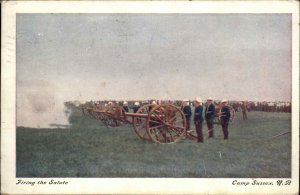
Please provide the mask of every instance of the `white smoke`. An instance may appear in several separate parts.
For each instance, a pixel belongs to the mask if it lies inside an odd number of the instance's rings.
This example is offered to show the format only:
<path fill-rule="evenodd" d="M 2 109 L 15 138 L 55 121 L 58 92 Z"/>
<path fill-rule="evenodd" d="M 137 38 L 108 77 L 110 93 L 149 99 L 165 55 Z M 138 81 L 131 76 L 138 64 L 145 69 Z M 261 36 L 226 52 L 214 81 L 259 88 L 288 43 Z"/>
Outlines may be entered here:
<path fill-rule="evenodd" d="M 53 127 L 69 125 L 68 119 L 70 112 L 64 105 L 65 100 L 57 86 L 51 85 L 50 83 L 43 81 L 39 81 L 35 82 L 26 82 L 18 83 L 17 90 L 17 126 L 31 127 L 36 128 L 53 128 Z"/>

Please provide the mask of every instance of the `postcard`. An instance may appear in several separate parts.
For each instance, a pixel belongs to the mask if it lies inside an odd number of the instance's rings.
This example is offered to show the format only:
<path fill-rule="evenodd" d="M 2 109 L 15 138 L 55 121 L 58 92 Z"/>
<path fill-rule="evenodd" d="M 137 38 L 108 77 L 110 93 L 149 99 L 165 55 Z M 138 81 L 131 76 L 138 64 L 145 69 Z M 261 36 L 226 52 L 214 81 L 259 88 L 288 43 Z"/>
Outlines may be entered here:
<path fill-rule="evenodd" d="M 231 1 L 92 1 L 3 1 L 1 90 L 1 193 L 6 194 L 299 194 L 299 3 L 294 1 Z"/>

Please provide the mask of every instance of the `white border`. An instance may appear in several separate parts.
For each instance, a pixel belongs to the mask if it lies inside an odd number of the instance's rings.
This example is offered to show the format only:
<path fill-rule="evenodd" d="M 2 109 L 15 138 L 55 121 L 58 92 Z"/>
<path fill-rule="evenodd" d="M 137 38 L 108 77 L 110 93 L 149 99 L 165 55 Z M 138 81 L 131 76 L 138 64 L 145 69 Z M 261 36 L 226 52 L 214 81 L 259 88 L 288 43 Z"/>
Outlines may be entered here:
<path fill-rule="evenodd" d="M 79 2 L 69 1 L 23 2 L 11 1 L 13 2 L 2 2 L 2 43 L 1 47 L 2 57 L 1 62 L 2 66 L 1 77 L 1 147 L 1 192 L 11 194 L 52 194 L 56 193 L 89 194 L 94 193 L 108 194 L 112 193 L 125 194 L 160 194 L 164 193 L 173 194 L 239 194 L 243 193 L 248 194 L 298 194 L 299 164 L 299 25 L 299 4 L 295 1 L 267 1 L 225 2 L 221 1 L 215 2 L 182 2 L 178 1 L 161 2 L 157 1 L 153 2 L 146 1 L 140 2 L 135 1 L 131 2 L 120 1 L 118 2 L 107 2 L 109 1 L 97 2 L 93 1 Z M 15 146 L 16 141 L 15 120 L 15 99 L 16 95 L 15 86 L 16 82 L 15 78 L 16 70 L 16 42 L 15 38 L 16 32 L 16 13 L 215 13 L 291 13 L 293 21 L 292 52 L 292 137 L 292 185 L 288 186 L 232 186 L 233 178 L 226 179 L 186 178 L 182 179 L 168 178 L 139 179 L 127 178 L 122 179 L 92 178 L 61 178 L 60 180 L 68 181 L 69 185 L 49 186 L 34 185 L 36 186 L 15 185 L 17 180 L 15 176 L 16 171 Z M 277 179 L 259 179 L 259 181 L 272 181 L 276 183 Z M 252 179 L 240 179 L 240 181 L 247 181 L 252 182 Z M 29 179 L 32 181 L 39 181 L 40 179 Z M 50 181 L 50 179 L 44 179 L 43 180 Z"/>

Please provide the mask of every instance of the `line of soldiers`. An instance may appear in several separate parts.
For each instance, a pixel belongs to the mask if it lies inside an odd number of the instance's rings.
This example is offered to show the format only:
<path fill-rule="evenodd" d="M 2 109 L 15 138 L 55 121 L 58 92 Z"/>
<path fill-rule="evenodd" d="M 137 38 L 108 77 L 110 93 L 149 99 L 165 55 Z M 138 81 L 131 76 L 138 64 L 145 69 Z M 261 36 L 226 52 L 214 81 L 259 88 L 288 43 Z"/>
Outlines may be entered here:
<path fill-rule="evenodd" d="M 273 112 L 284 112 L 289 113 L 291 112 L 291 108 L 292 106 L 290 102 L 286 102 L 278 101 L 274 102 L 260 101 L 229 101 L 230 105 L 233 107 L 236 112 L 244 112 L 245 114 L 250 111 L 254 111 Z M 126 102 L 129 107 L 132 108 L 136 106 L 137 103 L 140 107 L 141 106 L 145 104 L 148 104 L 154 101 L 158 104 L 163 104 L 167 103 L 172 104 L 176 106 L 181 106 L 182 104 L 182 100 L 142 100 L 144 101 L 139 100 L 123 101 L 104 100 L 102 101 L 91 101 L 84 103 L 93 106 L 98 103 L 99 104 L 104 105 L 102 104 L 107 104 L 112 101 L 114 105 L 119 105 L 121 106 Z M 214 105 L 218 105 L 220 101 L 216 100 Z M 248 116 L 244 116 L 245 120 Z"/>
<path fill-rule="evenodd" d="M 124 101 L 122 107 L 123 105 L 123 108 L 125 112 L 129 112 L 129 108 L 130 108 L 132 109 L 135 114 L 140 108 L 141 107 L 139 102 L 135 102 L 133 106 L 131 107 L 128 106 L 128 102 Z M 157 105 L 156 101 L 152 101 L 150 106 L 149 108 L 150 110 L 155 106 L 153 105 Z M 148 104 L 148 103 L 149 102 L 145 103 Z"/>
<path fill-rule="evenodd" d="M 273 102 L 261 101 L 263 102 L 244 101 L 231 101 L 231 104 L 233 108 L 234 108 L 236 112 L 243 111 L 244 111 L 246 107 L 246 111 L 253 111 L 272 112 L 283 112 L 290 113 L 291 111 L 291 106 L 292 106 L 290 102 L 283 102 L 279 101 Z"/>
<path fill-rule="evenodd" d="M 267 112 L 285 112 L 290 113 L 291 111 L 291 103 L 289 102 L 264 102 L 266 101 L 262 102 L 249 103 L 249 108 L 253 110 Z"/>
<path fill-rule="evenodd" d="M 197 135 L 197 141 L 199 142 L 203 142 L 203 137 L 202 124 L 204 120 L 203 115 L 203 102 L 201 98 L 197 98 L 193 101 L 194 107 L 195 105 L 194 116 L 194 124 L 196 129 Z M 215 105 L 213 104 L 213 100 L 210 96 L 207 100 L 207 103 L 205 107 L 205 118 L 208 130 L 208 138 L 210 138 L 214 137 L 214 127 L 213 122 L 215 115 Z M 228 101 L 226 100 L 222 100 L 221 103 L 222 103 L 221 112 L 221 116 L 220 116 L 223 134 L 224 135 L 224 139 L 227 140 L 228 138 L 228 128 L 230 117 L 230 109 L 228 105 Z M 184 99 L 182 102 L 182 110 L 185 115 L 187 123 L 186 129 L 188 130 L 192 129 L 190 127 L 192 112 L 188 99 Z"/>

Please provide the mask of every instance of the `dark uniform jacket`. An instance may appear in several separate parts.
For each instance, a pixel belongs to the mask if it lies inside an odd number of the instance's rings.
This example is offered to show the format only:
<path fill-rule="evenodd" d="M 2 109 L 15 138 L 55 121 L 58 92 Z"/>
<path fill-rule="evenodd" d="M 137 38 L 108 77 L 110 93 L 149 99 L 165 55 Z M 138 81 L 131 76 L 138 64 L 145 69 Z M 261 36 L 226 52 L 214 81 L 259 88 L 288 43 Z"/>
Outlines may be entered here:
<path fill-rule="evenodd" d="M 215 108 L 214 104 L 210 104 L 212 105 L 207 106 L 205 112 L 205 119 L 208 120 L 213 120 L 215 115 Z"/>
<path fill-rule="evenodd" d="M 129 112 L 129 107 L 127 106 L 123 106 L 123 108 L 125 112 Z"/>
<path fill-rule="evenodd" d="M 133 109 L 134 113 L 136 113 L 140 107 L 141 106 L 135 106 L 131 109 Z"/>
<path fill-rule="evenodd" d="M 195 108 L 194 119 L 195 123 L 197 121 L 203 121 L 203 113 L 202 115 L 203 111 L 203 106 L 200 105 Z"/>
<path fill-rule="evenodd" d="M 230 119 L 230 108 L 227 106 L 223 106 L 221 110 L 221 122 L 224 123 L 228 123 Z"/>
<path fill-rule="evenodd" d="M 184 113 L 186 118 L 189 119 L 190 119 L 192 114 L 191 107 L 189 106 L 184 106 L 183 109 L 183 113 Z"/>

